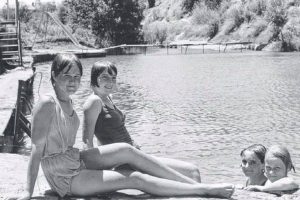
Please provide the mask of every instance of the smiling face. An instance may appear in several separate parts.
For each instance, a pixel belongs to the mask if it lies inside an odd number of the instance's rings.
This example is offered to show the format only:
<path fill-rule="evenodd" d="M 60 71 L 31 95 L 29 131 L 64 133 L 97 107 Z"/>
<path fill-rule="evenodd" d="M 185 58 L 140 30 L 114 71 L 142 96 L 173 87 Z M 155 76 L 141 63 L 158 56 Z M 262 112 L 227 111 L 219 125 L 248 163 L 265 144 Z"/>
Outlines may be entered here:
<path fill-rule="evenodd" d="M 287 170 L 286 166 L 283 161 L 279 158 L 273 156 L 273 155 L 268 154 L 266 155 L 265 164 L 265 173 L 267 178 L 272 182 L 274 182 L 278 180 L 287 176 Z"/>
<path fill-rule="evenodd" d="M 116 90 L 116 82 L 117 76 L 115 72 L 113 71 L 112 70 L 110 74 L 108 71 L 108 69 L 106 69 L 98 76 L 98 80 L 99 89 L 102 94 L 104 94 L 108 95 L 112 93 Z"/>
<path fill-rule="evenodd" d="M 250 178 L 252 177 L 263 176 L 263 173 L 264 165 L 253 151 L 245 150 L 247 151 L 244 151 L 241 157 L 242 157 L 242 164 L 241 164 L 243 172 L 244 172 L 245 176 L 246 176 Z"/>
<path fill-rule="evenodd" d="M 70 67 L 66 67 L 55 77 L 53 72 L 54 81 L 55 79 L 55 85 L 60 88 L 60 90 L 64 91 L 67 95 L 71 95 L 75 93 L 78 89 L 80 84 L 81 77 L 81 73 L 79 67 L 75 64 L 72 63 Z"/>

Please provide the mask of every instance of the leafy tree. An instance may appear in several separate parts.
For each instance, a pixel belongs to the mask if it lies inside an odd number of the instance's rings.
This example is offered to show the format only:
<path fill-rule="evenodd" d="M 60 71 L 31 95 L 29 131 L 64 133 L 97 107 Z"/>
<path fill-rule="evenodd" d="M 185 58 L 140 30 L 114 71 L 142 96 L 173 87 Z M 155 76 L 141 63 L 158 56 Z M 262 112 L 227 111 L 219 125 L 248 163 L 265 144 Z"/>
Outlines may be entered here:
<path fill-rule="evenodd" d="M 139 6 L 138 1 L 134 0 L 104 0 L 98 2 L 97 9 L 92 21 L 92 29 L 94 33 L 98 38 L 110 41 L 110 45 L 128 44 L 139 43 L 141 40 L 141 29 L 142 11 Z M 100 42 L 99 45 L 104 47 L 104 44 Z"/>
<path fill-rule="evenodd" d="M 92 23 L 92 20 L 94 16 L 95 12 L 97 8 L 97 2 L 93 0 L 65 0 L 64 4 L 69 10 L 69 16 L 74 26 L 79 25 L 85 28 L 90 28 Z"/>
<path fill-rule="evenodd" d="M 79 26 L 93 30 L 93 34 L 97 36 L 97 42 L 99 46 L 117 45 L 126 43 L 127 44 L 131 44 L 136 43 L 141 41 L 141 36 L 140 34 L 141 30 L 142 10 L 139 5 L 138 0 L 70 0 L 65 0 L 65 5 L 67 6 L 70 19 L 73 27 L 73 32 L 75 27 Z"/>
<path fill-rule="evenodd" d="M 19 16 L 21 21 L 25 23 L 28 23 L 32 16 L 32 14 L 30 10 L 29 10 L 27 5 L 25 4 L 26 5 L 21 5 L 19 9 Z"/>
<path fill-rule="evenodd" d="M 198 3 L 203 3 L 208 7 L 211 9 L 215 9 L 215 10 L 219 8 L 219 7 L 222 2 L 222 0 L 184 0 L 182 5 L 186 12 L 191 12 L 194 8 L 194 6 Z"/>
<path fill-rule="evenodd" d="M 58 8 L 58 17 L 60 21 L 64 24 L 68 23 L 67 22 L 68 14 L 68 12 L 65 6 L 64 5 L 60 5 Z"/>
<path fill-rule="evenodd" d="M 149 9 L 150 8 L 151 8 L 155 6 L 155 0 L 148 0 Z"/>

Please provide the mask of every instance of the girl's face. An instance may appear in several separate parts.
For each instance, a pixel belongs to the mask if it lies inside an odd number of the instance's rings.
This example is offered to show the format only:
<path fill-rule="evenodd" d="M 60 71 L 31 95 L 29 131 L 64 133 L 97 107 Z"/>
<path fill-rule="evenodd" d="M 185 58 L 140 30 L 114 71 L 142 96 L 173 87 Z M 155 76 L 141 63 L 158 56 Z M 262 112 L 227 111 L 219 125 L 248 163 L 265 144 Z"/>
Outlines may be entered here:
<path fill-rule="evenodd" d="M 241 166 L 244 174 L 246 175 L 244 176 L 251 177 L 263 175 L 263 173 L 264 165 L 256 155 L 254 152 L 246 150 L 243 154 L 242 157 L 242 162 Z"/>
<path fill-rule="evenodd" d="M 279 158 L 277 158 L 272 155 L 266 155 L 265 164 L 265 173 L 267 178 L 272 182 L 274 182 L 278 180 L 287 176 L 287 169 L 283 161 Z"/>
<path fill-rule="evenodd" d="M 104 94 L 109 94 L 113 93 L 116 89 L 116 82 L 117 76 L 112 70 L 112 74 L 109 74 L 107 68 L 106 70 L 102 72 L 99 76 L 97 82 L 98 80 L 99 90 Z"/>
<path fill-rule="evenodd" d="M 78 89 L 80 84 L 81 76 L 79 68 L 77 65 L 72 64 L 71 68 L 68 71 L 68 67 L 67 67 L 55 77 L 53 76 L 55 81 L 55 85 L 56 85 L 63 91 L 67 94 L 70 95 L 74 94 Z"/>

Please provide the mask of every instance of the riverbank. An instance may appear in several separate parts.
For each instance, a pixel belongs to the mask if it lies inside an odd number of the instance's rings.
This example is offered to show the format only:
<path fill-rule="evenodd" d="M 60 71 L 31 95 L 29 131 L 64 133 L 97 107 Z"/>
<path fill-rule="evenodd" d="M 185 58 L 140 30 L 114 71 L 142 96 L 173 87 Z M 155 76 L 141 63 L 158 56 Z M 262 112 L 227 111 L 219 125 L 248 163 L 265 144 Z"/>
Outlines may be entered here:
<path fill-rule="evenodd" d="M 26 184 L 26 174 L 29 157 L 23 155 L 2 153 L 0 156 L 0 175 L 1 179 L 0 192 L 0 200 L 12 199 L 23 192 Z M 203 199 L 217 200 L 217 198 L 184 197 L 179 198 L 171 197 L 172 198 L 155 197 L 136 190 L 124 190 L 108 194 L 94 197 L 92 199 L 96 200 L 109 199 L 113 200 L 130 199 L 157 199 L 155 200 L 164 199 L 190 199 L 205 200 Z M 250 192 L 242 190 L 237 189 L 231 199 L 242 200 L 296 200 L 300 198 L 300 190 L 299 190 L 292 194 L 285 194 L 279 197 L 275 195 L 265 193 L 257 192 Z M 37 199 L 60 199 L 57 195 L 51 192 L 41 169 L 40 168 L 34 191 L 33 197 Z M 77 197 L 68 199 L 90 199 L 92 197 L 87 198 Z"/>

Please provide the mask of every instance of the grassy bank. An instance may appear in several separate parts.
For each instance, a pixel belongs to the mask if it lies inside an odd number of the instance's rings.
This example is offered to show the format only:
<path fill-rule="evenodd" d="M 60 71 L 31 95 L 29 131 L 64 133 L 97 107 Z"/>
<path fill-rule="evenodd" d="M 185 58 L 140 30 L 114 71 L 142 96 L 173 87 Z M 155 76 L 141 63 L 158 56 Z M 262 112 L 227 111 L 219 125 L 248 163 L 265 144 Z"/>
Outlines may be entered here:
<path fill-rule="evenodd" d="M 193 0 L 157 0 L 154 8 L 146 9 L 144 15 L 143 28 L 145 40 L 151 43 L 159 42 L 160 43 L 167 43 L 175 40 L 199 40 L 215 42 L 240 41 L 249 41 L 257 44 L 265 49 L 280 51 L 300 51 L 300 0 L 251 0 L 247 1 L 241 0 L 221 0 L 217 1 Z"/>

